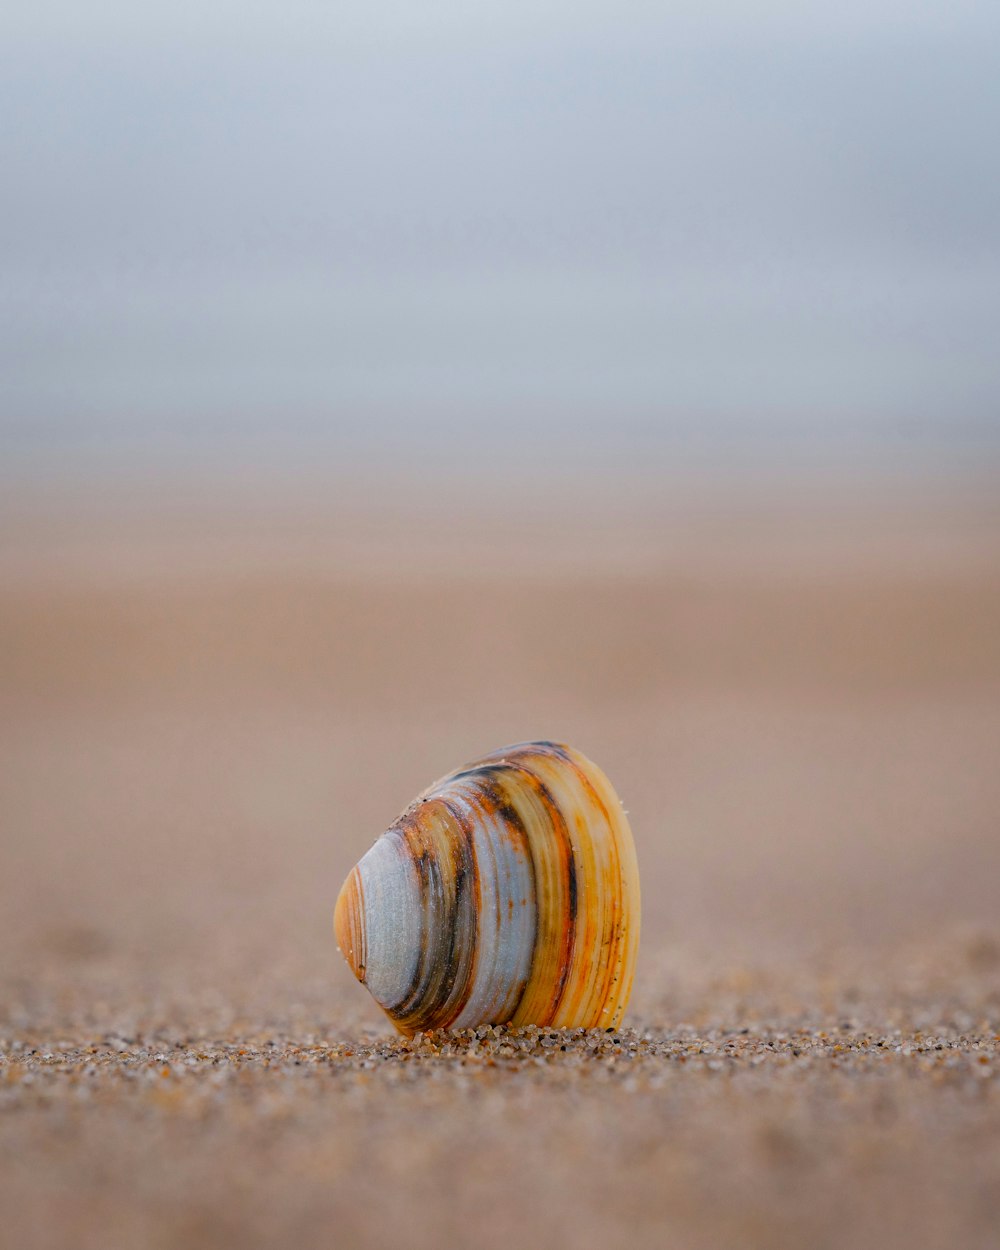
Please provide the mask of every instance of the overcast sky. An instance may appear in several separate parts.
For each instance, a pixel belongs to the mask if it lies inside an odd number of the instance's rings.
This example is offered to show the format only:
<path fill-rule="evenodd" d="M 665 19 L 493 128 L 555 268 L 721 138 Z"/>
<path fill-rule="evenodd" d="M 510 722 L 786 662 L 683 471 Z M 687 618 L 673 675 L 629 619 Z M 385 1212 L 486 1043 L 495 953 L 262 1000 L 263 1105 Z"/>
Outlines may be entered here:
<path fill-rule="evenodd" d="M 350 446 L 390 436 L 478 439 L 580 429 L 599 446 L 617 426 L 645 444 L 677 437 L 919 436 L 960 443 L 995 438 L 1000 420 L 1000 7 L 982 0 L 722 3 L 408 2 L 353 3 L 36 0 L 0 10 L 0 435 L 13 456 L 82 442 L 150 447 L 161 439 L 319 439 Z"/>

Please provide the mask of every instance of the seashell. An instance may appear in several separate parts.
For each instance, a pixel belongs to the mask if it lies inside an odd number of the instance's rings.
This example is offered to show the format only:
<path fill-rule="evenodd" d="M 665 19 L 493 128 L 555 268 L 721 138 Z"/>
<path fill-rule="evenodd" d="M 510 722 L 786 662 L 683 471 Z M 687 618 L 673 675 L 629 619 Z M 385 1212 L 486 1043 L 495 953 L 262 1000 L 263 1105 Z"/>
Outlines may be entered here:
<path fill-rule="evenodd" d="M 352 970 L 402 1033 L 503 1023 L 557 1027 L 618 1027 L 630 996 L 639 940 L 640 894 L 633 838 L 622 805 L 603 772 L 579 752 L 554 742 L 533 742 L 505 748 L 453 772 L 424 792 L 374 844 L 348 876 L 337 901 L 334 922 L 337 943 Z"/>

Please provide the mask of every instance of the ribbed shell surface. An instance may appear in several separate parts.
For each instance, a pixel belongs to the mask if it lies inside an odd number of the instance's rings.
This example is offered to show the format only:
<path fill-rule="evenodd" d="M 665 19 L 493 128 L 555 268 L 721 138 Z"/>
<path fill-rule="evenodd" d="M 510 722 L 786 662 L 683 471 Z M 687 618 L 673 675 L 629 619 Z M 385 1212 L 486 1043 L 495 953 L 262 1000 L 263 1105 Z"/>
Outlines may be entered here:
<path fill-rule="evenodd" d="M 342 889 L 334 917 L 338 943 L 352 969 L 403 1033 L 495 1023 L 557 1027 L 618 1027 L 631 991 L 639 939 L 640 903 L 637 863 L 631 832 L 620 802 L 603 772 L 579 752 L 558 743 L 536 742 L 505 748 L 450 774 L 423 793 L 358 863 Z"/>

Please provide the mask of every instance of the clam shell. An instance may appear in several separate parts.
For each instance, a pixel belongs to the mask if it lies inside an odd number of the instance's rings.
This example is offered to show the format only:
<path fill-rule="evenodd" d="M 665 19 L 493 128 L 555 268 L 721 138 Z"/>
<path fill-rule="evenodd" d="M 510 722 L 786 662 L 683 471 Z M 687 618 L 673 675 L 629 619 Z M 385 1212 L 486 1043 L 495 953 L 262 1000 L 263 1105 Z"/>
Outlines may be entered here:
<path fill-rule="evenodd" d="M 352 970 L 403 1033 L 504 1023 L 558 1027 L 618 1027 L 631 991 L 639 939 L 640 897 L 634 843 L 622 805 L 602 770 L 577 751 L 553 742 L 533 742 L 505 748 L 451 773 L 422 794 L 377 841 L 351 872 L 337 900 L 333 924 L 338 944 Z"/>

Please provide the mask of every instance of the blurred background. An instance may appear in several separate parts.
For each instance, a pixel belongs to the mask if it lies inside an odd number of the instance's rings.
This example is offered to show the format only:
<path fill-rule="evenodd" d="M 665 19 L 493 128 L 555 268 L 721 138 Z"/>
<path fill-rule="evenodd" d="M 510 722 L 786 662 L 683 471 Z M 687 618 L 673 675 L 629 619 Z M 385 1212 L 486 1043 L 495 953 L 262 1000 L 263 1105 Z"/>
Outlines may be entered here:
<path fill-rule="evenodd" d="M 906 936 L 933 922 L 992 922 L 997 907 L 1000 710 L 1000 175 L 996 14 L 980 4 L 713 4 L 399 6 L 46 3 L 0 17 L 3 194 L 0 251 L 4 737 L 7 943 L 76 956 L 117 943 L 176 953 L 208 941 L 243 969 L 267 922 L 319 977 L 334 976 L 327 915 L 341 878 L 367 843 L 432 776 L 502 742 L 549 735 L 575 741 L 609 770 L 632 809 L 648 882 L 648 942 L 720 946 L 720 926 L 734 926 L 749 957 L 786 945 L 807 912 L 809 940 Z"/>
<path fill-rule="evenodd" d="M 36 1 L 0 13 L 0 688 L 2 692 L 0 954 L 8 1030 L 48 1035 L 293 1028 L 336 1039 L 385 1027 L 336 954 L 329 919 L 340 882 L 371 841 L 425 784 L 467 758 L 514 740 L 569 740 L 604 766 L 631 811 L 643 876 L 646 919 L 632 1020 L 662 1028 L 693 1016 L 712 976 L 791 975 L 847 951 L 842 969 L 948 943 L 979 967 L 999 960 L 1000 813 L 1000 15 L 982 2 L 521 4 L 147 3 Z"/>

